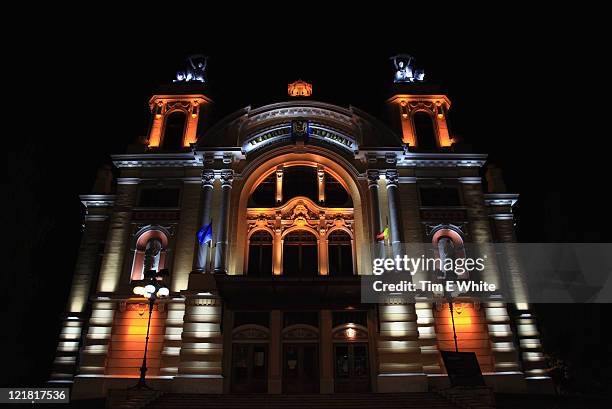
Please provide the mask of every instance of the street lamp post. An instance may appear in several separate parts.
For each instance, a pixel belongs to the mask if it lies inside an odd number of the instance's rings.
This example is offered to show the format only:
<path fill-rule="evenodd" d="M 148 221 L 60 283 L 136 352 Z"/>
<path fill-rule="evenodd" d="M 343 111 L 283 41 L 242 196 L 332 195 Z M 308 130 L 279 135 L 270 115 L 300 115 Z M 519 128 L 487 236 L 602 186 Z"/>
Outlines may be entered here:
<path fill-rule="evenodd" d="M 151 318 L 155 302 L 158 299 L 166 297 L 169 295 L 169 289 L 163 285 L 163 279 L 170 274 L 166 268 L 159 271 L 151 270 L 144 273 L 144 286 L 140 285 L 134 287 L 133 290 L 134 294 L 142 296 L 148 299 L 149 311 L 146 336 L 145 347 L 142 365 L 140 369 L 140 375 L 139 380 L 135 388 L 138 389 L 150 389 L 146 384 L 145 378 L 147 370 L 147 357 L 149 337 Z"/>
<path fill-rule="evenodd" d="M 451 295 L 447 293 L 447 299 L 449 307 L 451 318 L 453 333 L 455 349 L 455 352 L 459 352 L 458 347 L 457 335 L 456 330 L 454 318 L 453 305 L 453 300 Z"/>

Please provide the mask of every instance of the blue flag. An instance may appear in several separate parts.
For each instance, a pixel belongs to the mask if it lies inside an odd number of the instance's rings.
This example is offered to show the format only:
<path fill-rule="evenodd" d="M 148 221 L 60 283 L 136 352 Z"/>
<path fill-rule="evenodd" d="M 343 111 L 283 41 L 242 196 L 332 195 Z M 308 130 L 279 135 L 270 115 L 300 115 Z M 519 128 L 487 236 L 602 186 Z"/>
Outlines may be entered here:
<path fill-rule="evenodd" d="M 210 223 L 201 228 L 197 235 L 197 238 L 200 244 L 202 245 L 212 241 L 212 220 Z"/>

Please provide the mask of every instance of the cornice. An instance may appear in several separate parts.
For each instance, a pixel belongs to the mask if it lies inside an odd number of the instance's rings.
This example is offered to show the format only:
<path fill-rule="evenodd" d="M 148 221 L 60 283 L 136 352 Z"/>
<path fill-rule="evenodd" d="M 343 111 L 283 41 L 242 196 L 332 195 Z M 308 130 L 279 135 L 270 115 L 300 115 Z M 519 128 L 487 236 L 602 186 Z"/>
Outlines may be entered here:
<path fill-rule="evenodd" d="M 483 167 L 485 164 L 488 156 L 487 154 L 465 153 L 422 153 L 408 152 L 398 159 L 398 167 Z"/>
<path fill-rule="evenodd" d="M 87 208 L 92 207 L 113 207 L 116 196 L 115 195 L 93 194 L 88 195 L 79 195 L 82 204 Z"/>
<path fill-rule="evenodd" d="M 511 193 L 490 193 L 484 194 L 485 204 L 488 206 L 513 206 L 517 201 L 519 197 L 519 194 Z"/>
<path fill-rule="evenodd" d="M 184 153 L 155 153 L 133 154 L 121 154 L 111 155 L 114 165 L 119 168 L 159 167 L 202 167 L 201 155 L 197 155 L 193 152 L 186 152 Z"/>

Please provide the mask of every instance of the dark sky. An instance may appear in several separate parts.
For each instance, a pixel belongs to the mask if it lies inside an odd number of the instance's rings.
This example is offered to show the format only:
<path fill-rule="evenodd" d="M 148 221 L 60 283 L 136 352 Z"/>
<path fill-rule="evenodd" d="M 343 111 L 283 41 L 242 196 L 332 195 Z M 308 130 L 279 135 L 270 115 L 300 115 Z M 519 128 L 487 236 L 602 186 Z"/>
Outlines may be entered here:
<path fill-rule="evenodd" d="M 78 195 L 90 191 L 97 168 L 146 132 L 149 117 L 147 101 L 156 85 L 170 81 L 189 53 L 209 54 L 210 91 L 218 117 L 250 104 L 254 106 L 286 100 L 286 84 L 300 78 L 313 83 L 313 98 L 345 106 L 350 104 L 380 116 L 393 74 L 390 56 L 402 52 L 413 54 L 429 80 L 441 85 L 452 101 L 452 130 L 480 152 L 485 152 L 503 168 L 509 191 L 522 194 L 517 210 L 519 238 L 523 241 L 606 241 L 610 220 L 593 222 L 593 216 L 607 212 L 608 206 L 600 200 L 601 174 L 608 174 L 603 156 L 610 142 L 591 130 L 599 107 L 590 105 L 583 94 L 586 72 L 579 69 L 585 57 L 575 48 L 568 53 L 567 41 L 573 34 L 551 22 L 549 27 L 529 13 L 504 20 L 478 18 L 476 22 L 459 19 L 453 24 L 432 23 L 408 14 L 401 24 L 383 20 L 391 12 L 354 17 L 349 14 L 330 18 L 317 14 L 316 18 L 303 11 L 277 19 L 241 26 L 241 20 L 214 27 L 209 24 L 216 17 L 206 14 L 198 26 L 135 30 L 131 34 L 116 31 L 111 20 L 103 27 L 73 27 L 65 33 L 42 33 L 35 54 L 45 62 L 44 78 L 20 86 L 37 102 L 20 123 L 28 131 L 9 142 L 8 224 L 16 232 L 9 246 L 11 256 L 3 283 L 20 291 L 7 302 L 13 312 L 6 317 L 16 336 L 3 339 L 14 369 L 8 384 L 38 382 L 47 375 L 58 331 L 58 317 L 65 305 L 80 239 L 82 216 Z"/>

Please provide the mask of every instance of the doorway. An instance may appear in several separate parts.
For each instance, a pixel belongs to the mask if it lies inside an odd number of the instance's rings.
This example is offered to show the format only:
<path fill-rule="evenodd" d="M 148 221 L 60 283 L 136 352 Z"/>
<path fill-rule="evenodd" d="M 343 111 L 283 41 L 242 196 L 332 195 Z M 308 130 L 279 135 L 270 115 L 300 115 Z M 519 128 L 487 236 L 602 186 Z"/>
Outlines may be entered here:
<path fill-rule="evenodd" d="M 245 343 L 243 344 L 234 344 L 232 352 L 232 378 L 231 391 L 237 393 L 266 393 L 268 384 L 268 348 L 267 344 L 251 344 Z"/>
<path fill-rule="evenodd" d="M 318 345 L 314 343 L 301 343 L 297 344 L 283 344 L 283 393 L 319 393 L 319 366 Z"/>
<path fill-rule="evenodd" d="M 364 343 L 346 343 L 344 344 L 335 344 L 334 349 L 334 386 L 335 392 L 353 393 L 360 392 L 370 392 L 370 379 L 368 355 L 368 346 Z"/>

